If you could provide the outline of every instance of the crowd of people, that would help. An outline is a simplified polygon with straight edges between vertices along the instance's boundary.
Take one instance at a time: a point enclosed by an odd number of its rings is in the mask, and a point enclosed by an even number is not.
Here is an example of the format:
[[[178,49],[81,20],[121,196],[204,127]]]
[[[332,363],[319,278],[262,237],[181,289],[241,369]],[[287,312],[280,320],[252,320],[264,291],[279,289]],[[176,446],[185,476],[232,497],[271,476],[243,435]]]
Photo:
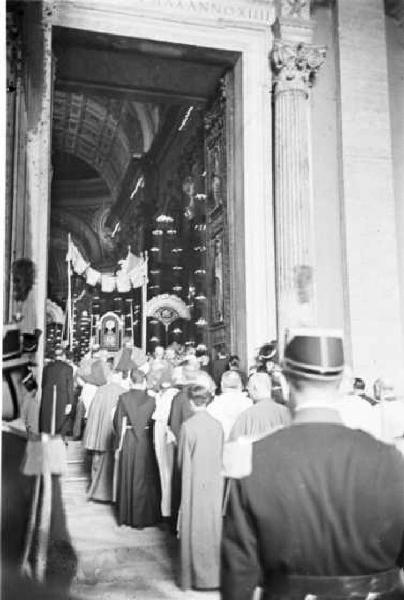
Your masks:
[[[57,349],[55,359],[45,366],[42,381],[42,398],[38,426],[40,431],[80,439],[91,458],[91,479],[88,491],[89,500],[113,503],[118,524],[139,528],[162,524],[179,537],[178,584],[184,589],[220,589],[225,600],[252,598],[255,590],[264,590],[264,597],[279,600],[302,599],[308,594],[329,599],[349,597],[347,590],[355,591],[357,598],[368,598],[367,593],[393,593],[380,598],[399,598],[404,592],[398,591],[398,568],[404,564],[404,460],[394,445],[404,453],[404,402],[395,396],[390,382],[380,379],[375,382],[373,395],[365,394],[366,383],[344,365],[341,338],[321,335],[296,334],[286,345],[281,365],[276,342],[263,345],[249,374],[242,370],[238,356],[221,353],[211,362],[206,346],[157,346],[150,357],[127,342],[114,357],[94,346],[77,367],[70,365],[63,349]],[[332,594],[325,593],[328,581]]]

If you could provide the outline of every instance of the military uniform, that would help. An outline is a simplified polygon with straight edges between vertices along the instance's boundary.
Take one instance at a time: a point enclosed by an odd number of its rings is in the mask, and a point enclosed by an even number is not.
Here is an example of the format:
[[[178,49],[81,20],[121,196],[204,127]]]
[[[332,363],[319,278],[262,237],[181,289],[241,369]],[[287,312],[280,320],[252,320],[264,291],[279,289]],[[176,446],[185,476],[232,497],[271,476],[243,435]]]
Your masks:
[[[402,598],[404,593],[398,590],[398,567],[404,565],[404,461],[396,449],[377,440],[365,432],[352,430],[344,426],[337,412],[327,400],[321,404],[302,396],[296,396],[297,414],[293,425],[269,435],[253,444],[251,473],[244,478],[231,480],[230,499],[225,516],[222,549],[222,600],[250,600],[255,587],[262,586],[265,600],[301,600],[313,596],[318,600],[389,598]],[[337,337],[321,338],[304,334],[297,337],[284,354],[289,357],[290,372],[300,373],[301,386],[310,391],[308,379],[316,379],[321,389],[321,381],[334,380],[338,385],[338,378],[343,366],[342,346]],[[296,387],[294,393],[302,393],[302,387]]]
[[[380,442],[363,432],[351,430],[338,423],[300,423],[270,435],[253,445],[252,474],[244,479],[232,481],[230,502],[224,524],[222,589],[224,600],[244,600],[251,597],[254,587],[262,583],[270,599],[271,588],[278,589],[287,575],[334,576],[364,575],[386,571],[403,564],[404,504],[404,461],[395,449]]]

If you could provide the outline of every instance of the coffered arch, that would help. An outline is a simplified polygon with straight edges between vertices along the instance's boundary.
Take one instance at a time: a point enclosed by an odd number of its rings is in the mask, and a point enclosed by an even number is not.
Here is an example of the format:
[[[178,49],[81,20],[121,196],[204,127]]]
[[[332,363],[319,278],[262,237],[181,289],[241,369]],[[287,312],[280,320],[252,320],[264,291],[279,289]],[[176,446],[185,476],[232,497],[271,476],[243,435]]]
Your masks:
[[[56,90],[54,97],[53,128],[53,151],[73,154],[89,164],[99,175],[107,185],[113,200],[117,197],[122,182],[132,157],[142,155],[150,146],[158,125],[158,114],[153,108],[129,101],[68,91]]]

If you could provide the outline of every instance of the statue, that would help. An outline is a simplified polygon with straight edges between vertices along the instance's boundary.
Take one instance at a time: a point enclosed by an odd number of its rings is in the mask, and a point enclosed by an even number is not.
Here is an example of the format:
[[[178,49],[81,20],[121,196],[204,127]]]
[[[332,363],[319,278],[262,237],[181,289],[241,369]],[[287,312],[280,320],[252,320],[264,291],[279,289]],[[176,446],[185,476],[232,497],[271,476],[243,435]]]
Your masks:
[[[220,237],[216,237],[214,240],[214,267],[213,290],[213,318],[215,322],[223,321],[223,308],[224,304],[223,291],[223,267],[222,244]]]
[[[223,204],[222,197],[222,184],[220,172],[220,164],[219,149],[215,147],[214,152],[213,169],[211,185],[212,189],[213,208],[217,208],[219,206]]]
[[[33,293],[33,289],[35,278],[35,269],[33,261],[27,258],[22,258],[14,261],[12,267],[12,279],[14,306],[13,309],[13,320],[16,322],[22,322],[21,327],[22,331],[32,333],[36,330],[36,314],[35,301]]]

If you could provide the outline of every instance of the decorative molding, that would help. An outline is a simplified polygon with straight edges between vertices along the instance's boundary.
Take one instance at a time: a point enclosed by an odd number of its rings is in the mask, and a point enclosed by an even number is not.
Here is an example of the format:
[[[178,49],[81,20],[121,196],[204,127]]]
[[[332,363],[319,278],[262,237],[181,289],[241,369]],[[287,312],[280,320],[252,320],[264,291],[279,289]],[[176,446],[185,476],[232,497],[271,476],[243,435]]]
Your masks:
[[[226,177],[227,170],[226,151],[226,85],[224,77],[220,81],[216,99],[204,116],[205,144],[206,191],[209,211],[210,221],[214,219],[218,212],[222,212],[226,197],[226,188],[227,184]]]
[[[281,17],[284,17],[294,19],[310,19],[310,0],[281,0],[281,4],[280,8],[281,12]]]
[[[21,28],[20,17],[16,11],[8,10],[6,16],[6,52],[7,74],[7,92],[11,93],[15,91],[17,87],[17,79],[21,77],[22,67],[22,51]]]
[[[299,90],[307,93],[308,89],[313,83],[314,78],[324,61],[326,56],[326,47],[300,43],[291,43],[276,39],[272,53],[272,64],[275,75],[275,93],[290,90]]]

